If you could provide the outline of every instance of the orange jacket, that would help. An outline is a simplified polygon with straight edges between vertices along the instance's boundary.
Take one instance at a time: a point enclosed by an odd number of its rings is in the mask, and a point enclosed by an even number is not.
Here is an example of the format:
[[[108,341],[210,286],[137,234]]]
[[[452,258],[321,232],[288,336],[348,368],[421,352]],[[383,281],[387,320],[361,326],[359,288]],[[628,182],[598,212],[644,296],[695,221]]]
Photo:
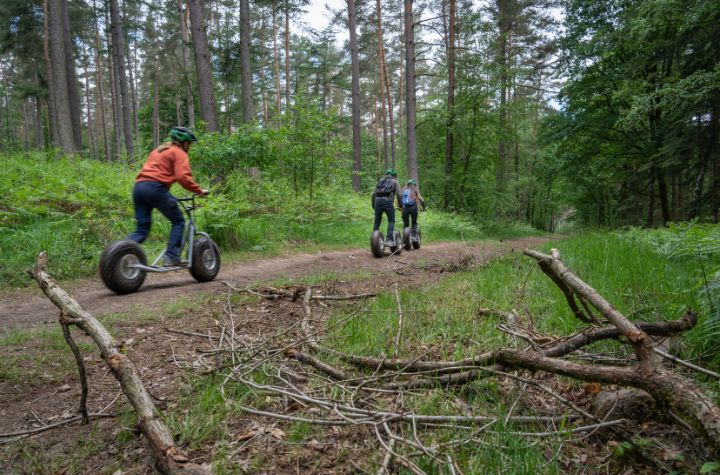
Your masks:
[[[156,181],[164,184],[169,188],[176,182],[189,191],[196,193],[202,193],[202,188],[194,181],[190,167],[188,155],[183,149],[176,145],[172,145],[168,148],[159,147],[151,152],[141,170],[136,177],[136,182],[151,181]]]

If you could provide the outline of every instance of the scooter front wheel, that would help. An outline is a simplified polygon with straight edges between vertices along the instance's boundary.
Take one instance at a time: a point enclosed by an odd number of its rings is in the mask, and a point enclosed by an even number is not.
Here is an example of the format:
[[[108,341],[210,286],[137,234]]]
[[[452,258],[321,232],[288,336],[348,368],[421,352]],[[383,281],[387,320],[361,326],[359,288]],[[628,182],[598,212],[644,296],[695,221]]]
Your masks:
[[[371,236],[370,243],[371,250],[374,256],[378,258],[383,257],[384,253],[384,240],[382,234],[378,231],[374,231]]]
[[[217,245],[212,239],[205,237],[201,237],[193,244],[192,259],[192,264],[189,270],[193,278],[200,282],[206,282],[211,281],[218,275],[220,268],[220,253]]]
[[[118,294],[125,294],[134,292],[138,290],[144,282],[146,275],[145,271],[136,267],[137,264],[146,265],[146,257],[144,252],[140,245],[134,241],[128,240],[122,240],[111,243],[103,252],[100,258],[99,271],[102,280],[107,288]]]

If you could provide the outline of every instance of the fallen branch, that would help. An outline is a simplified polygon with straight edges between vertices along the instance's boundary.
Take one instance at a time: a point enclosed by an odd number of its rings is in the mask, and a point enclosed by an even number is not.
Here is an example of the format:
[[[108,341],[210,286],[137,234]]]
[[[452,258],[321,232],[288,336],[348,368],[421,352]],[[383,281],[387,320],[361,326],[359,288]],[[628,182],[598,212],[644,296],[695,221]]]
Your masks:
[[[209,474],[209,471],[191,462],[186,454],[176,447],[172,435],[158,415],[151,398],[144,386],[139,373],[130,359],[120,351],[119,346],[104,326],[63,290],[46,271],[47,261],[47,254],[43,252],[38,257],[37,264],[27,271],[30,276],[34,278],[47,297],[76,325],[91,337],[101,351],[101,355],[119,381],[124,392],[137,414],[139,427],[150,443],[157,468],[160,472],[168,474]]]
[[[9,433],[0,433],[0,439],[16,437],[36,434],[66,425],[84,418],[81,416],[74,416],[55,423],[32,429]],[[106,418],[111,417],[116,417],[116,414],[92,413],[87,414],[88,419]]]
[[[87,399],[88,389],[85,366],[79,350],[70,333],[68,321],[61,310],[59,318],[60,324],[62,328],[64,338],[72,351],[78,367],[79,378],[81,385],[81,395],[78,412],[80,413],[84,424],[89,424],[89,418],[86,403]]]

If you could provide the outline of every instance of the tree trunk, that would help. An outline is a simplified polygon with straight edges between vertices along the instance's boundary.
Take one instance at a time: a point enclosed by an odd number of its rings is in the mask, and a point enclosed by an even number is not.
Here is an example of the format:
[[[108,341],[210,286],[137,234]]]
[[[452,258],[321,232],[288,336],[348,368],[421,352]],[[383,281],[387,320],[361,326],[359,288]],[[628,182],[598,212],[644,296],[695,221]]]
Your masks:
[[[359,79],[360,73],[359,66],[357,33],[356,28],[356,13],[354,0],[347,0],[349,36],[351,55],[351,91],[352,113],[352,138],[353,160],[352,183],[353,190],[357,192],[361,191],[361,167],[362,169],[361,154],[360,103],[360,92]]]
[[[32,113],[33,127],[35,135],[35,143],[37,148],[41,150],[45,147],[45,138],[42,120],[42,104],[39,95],[33,95],[33,111]],[[34,75],[34,84],[39,90],[40,84],[40,80],[37,67],[37,63]]]
[[[253,119],[252,73],[250,62],[250,15],[249,0],[240,0],[240,37],[241,43],[240,47],[241,65],[241,75],[243,106],[243,123],[250,123]]]
[[[133,130],[132,123],[130,97],[129,93],[125,68],[126,64],[125,57],[125,45],[119,9],[117,0],[110,0],[111,25],[113,44],[113,53],[115,70],[118,78],[123,129],[124,141],[126,150],[129,157],[134,157],[134,149],[132,131]]]
[[[205,24],[202,4],[200,0],[188,0],[188,4],[196,64],[199,97],[202,119],[205,121],[207,130],[211,132],[215,132],[219,130],[218,125],[213,87],[213,81],[212,72],[205,28]]]
[[[44,41],[44,57],[46,65],[47,73],[48,95],[47,99],[48,107],[49,142],[56,145],[60,142],[57,130],[55,126],[57,119],[55,113],[55,85],[53,79],[52,63],[50,57],[50,52],[49,41],[50,37],[49,24],[49,13],[48,0],[43,0]]]
[[[385,97],[386,86],[385,82],[384,59],[384,48],[382,36],[381,7],[380,0],[376,0],[376,12],[378,25],[377,27],[378,47],[379,81],[380,86],[381,118],[380,117],[383,133],[383,149],[384,167],[388,169],[389,163],[388,144],[387,121],[387,111]]]
[[[274,75],[275,97],[275,122],[276,128],[279,128],[280,123],[281,111],[280,79],[280,72],[278,45],[277,5],[277,0],[274,0],[272,4],[273,40],[273,53]]]
[[[159,105],[159,79],[157,59],[155,59],[153,74],[153,100],[152,123],[153,148],[157,148],[160,143],[160,128]]]
[[[195,128],[194,98],[192,87],[192,82],[190,78],[190,53],[189,49],[190,39],[188,28],[189,18],[189,9],[184,8],[183,4],[183,0],[177,0],[177,6],[179,14],[182,45],[182,69],[183,78],[186,84],[185,93],[186,94],[185,101],[187,104],[187,122],[189,128]]]
[[[285,27],[284,36],[285,58],[285,107],[287,110],[290,106],[290,32],[290,9],[289,0],[285,0]]]
[[[71,109],[68,88],[68,70],[66,66],[67,61],[72,61],[72,58],[67,58],[64,37],[64,21],[63,0],[48,0],[49,37],[50,57],[52,68],[52,95],[54,99],[55,119],[54,127],[57,131],[57,146],[61,147],[66,154],[75,154],[77,149],[73,134],[72,127]]]
[[[109,141],[107,134],[107,127],[106,123],[103,85],[102,66],[104,62],[100,54],[100,40],[99,29],[97,25],[98,21],[96,5],[95,0],[93,0],[94,25],[95,31],[95,57],[96,79],[96,99],[99,110],[98,116],[102,134],[105,153],[105,160],[109,161],[112,159]]]
[[[89,65],[89,58],[83,46],[84,54],[84,64],[85,86],[85,96],[87,107],[88,134],[92,155],[95,160],[98,160],[98,152],[95,139],[95,135],[93,132],[93,128],[94,121],[92,113],[92,103],[90,93],[90,81],[89,83],[90,74],[88,69]]]
[[[68,98],[70,106],[70,117],[71,121],[73,138],[76,150],[81,150],[83,146],[82,141],[81,101],[80,99],[79,84],[76,69],[72,44],[72,38],[70,28],[68,4],[67,0],[62,0],[63,18],[63,41],[65,52],[65,67],[67,72]]]
[[[119,81],[117,73],[117,69],[114,64],[112,57],[112,51],[114,47],[112,42],[111,27],[111,23],[108,9],[106,9],[105,22],[105,31],[109,54],[107,59],[109,76],[111,105],[113,117],[114,145],[113,156],[118,159],[120,158],[124,134],[124,130],[121,110],[119,98]]]
[[[454,125],[455,79],[455,40],[456,18],[456,0],[449,0],[449,23],[447,45],[448,80],[447,103],[446,142],[445,151],[445,160],[444,169],[445,175],[444,206],[446,209],[450,207],[453,193],[452,187],[453,181],[453,174],[454,158],[453,153],[454,139],[453,135]]]
[[[500,70],[499,99],[499,118],[498,141],[498,159],[496,165],[496,192],[501,193],[506,192],[507,182],[507,152],[506,147],[508,118],[507,105],[508,79],[508,65],[507,44],[511,29],[511,23],[508,0],[497,0],[499,36],[498,40],[497,63]]]
[[[668,189],[663,172],[659,170],[657,171],[658,189],[663,219],[663,226],[667,226],[665,225],[673,219],[670,213],[670,208],[668,196]]]
[[[415,74],[415,49],[413,7],[413,0],[404,0],[404,31],[405,35],[406,89],[406,108],[407,140],[407,170],[408,178],[418,180],[418,169],[416,143],[416,97]]]

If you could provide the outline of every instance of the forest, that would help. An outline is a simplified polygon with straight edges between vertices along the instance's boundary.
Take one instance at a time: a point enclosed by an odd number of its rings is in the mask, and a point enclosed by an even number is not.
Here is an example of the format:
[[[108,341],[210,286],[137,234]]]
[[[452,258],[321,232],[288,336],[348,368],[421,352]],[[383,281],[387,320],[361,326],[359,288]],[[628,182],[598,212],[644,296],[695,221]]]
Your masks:
[[[8,402],[0,420],[0,468],[7,473],[379,473],[720,473],[720,283],[720,2],[709,0],[350,0],[328,4],[320,0],[5,0],[0,3],[0,158],[6,187],[0,205],[0,398]],[[133,185],[149,154],[162,149],[176,126],[189,128],[197,138],[188,152],[193,177],[210,194],[192,209],[202,245],[198,259],[217,267],[204,281],[193,267],[193,241],[185,242],[188,273],[153,275],[136,294],[109,286],[102,257],[135,226]],[[414,179],[428,212],[417,213],[423,242],[413,229],[386,254],[369,249],[377,182],[394,169],[401,188]],[[144,254],[163,253],[172,225],[156,212]],[[408,230],[399,200],[394,229]],[[190,195],[176,184],[173,195]]]

